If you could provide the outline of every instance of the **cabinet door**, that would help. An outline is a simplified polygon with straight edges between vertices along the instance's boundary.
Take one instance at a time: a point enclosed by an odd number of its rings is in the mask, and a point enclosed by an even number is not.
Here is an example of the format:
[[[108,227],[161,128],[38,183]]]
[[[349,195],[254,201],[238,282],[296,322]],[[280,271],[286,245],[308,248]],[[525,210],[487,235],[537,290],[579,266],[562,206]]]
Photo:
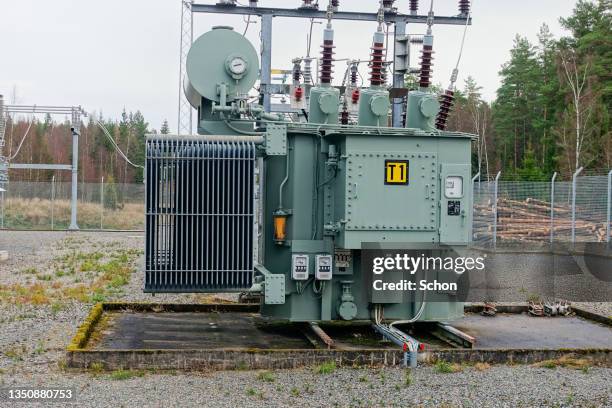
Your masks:
[[[471,225],[472,188],[471,181],[471,166],[467,164],[442,164],[440,174],[441,187],[440,190],[440,242],[451,244],[466,244],[469,240]]]

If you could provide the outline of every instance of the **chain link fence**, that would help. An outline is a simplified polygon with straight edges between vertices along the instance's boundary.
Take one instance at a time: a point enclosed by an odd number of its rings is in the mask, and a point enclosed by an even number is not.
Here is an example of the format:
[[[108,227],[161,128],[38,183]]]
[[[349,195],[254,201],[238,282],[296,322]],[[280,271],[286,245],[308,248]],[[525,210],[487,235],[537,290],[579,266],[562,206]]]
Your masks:
[[[553,243],[590,242],[611,242],[612,173],[607,175],[577,175],[570,181],[530,182],[522,181],[474,182],[473,240],[476,245],[484,247],[494,247],[499,243],[515,243],[541,245]],[[68,228],[70,221],[71,182],[11,182],[3,187],[6,191],[0,191],[0,228],[46,230],[63,230]],[[99,183],[79,183],[77,223],[81,229],[144,230],[144,184],[130,184],[106,183],[102,178]]]
[[[570,181],[557,181],[556,176],[549,182],[509,181],[497,181],[474,183],[473,238],[474,244],[484,247],[494,247],[499,243],[512,243],[539,246],[555,243],[594,243],[611,242],[612,172],[607,175],[589,175],[581,176],[578,171]]]
[[[0,193],[0,227],[9,229],[40,230],[63,230],[68,228],[70,224],[71,206],[71,182],[10,182],[4,186],[5,192]],[[107,183],[102,178],[100,183],[78,183],[77,223],[80,229],[130,230],[144,230],[144,202],[145,188],[144,184],[129,184]]]

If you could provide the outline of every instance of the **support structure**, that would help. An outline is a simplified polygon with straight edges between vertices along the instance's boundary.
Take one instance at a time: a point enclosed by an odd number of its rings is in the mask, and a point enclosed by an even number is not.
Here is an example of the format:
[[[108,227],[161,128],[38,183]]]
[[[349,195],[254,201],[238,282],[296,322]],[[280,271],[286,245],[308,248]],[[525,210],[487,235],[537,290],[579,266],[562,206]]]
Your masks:
[[[183,90],[183,85],[185,77],[186,63],[187,55],[193,42],[193,17],[192,8],[193,0],[181,0],[181,27],[179,77],[178,98],[178,113],[177,134],[192,134],[193,124],[193,109],[187,99]]]
[[[87,116],[81,106],[48,106],[26,105],[4,105],[3,112],[5,114],[13,113],[30,114],[70,115],[71,119],[72,151],[72,165],[65,164],[15,163],[6,162],[7,169],[33,169],[63,171],[71,171],[71,217],[69,230],[78,230],[77,215],[78,183],[78,148],[81,124],[81,116]]]
[[[274,17],[279,17],[327,20],[326,11],[313,8],[280,8],[239,6],[232,2],[219,3],[212,5],[193,3],[186,0],[181,0],[190,5],[190,13],[206,13],[230,15],[256,16],[262,19],[261,67],[261,80],[260,99],[267,112],[275,111],[270,102],[272,93],[271,80],[272,34],[272,21]],[[404,86],[404,74],[410,69],[409,50],[403,47],[409,47],[409,42],[405,35],[407,24],[426,24],[428,20],[428,15],[404,14],[390,11],[385,14],[385,22],[394,24],[395,40],[396,51],[394,64],[393,87],[401,90]],[[333,16],[334,20],[377,22],[377,13],[341,11],[336,11]],[[464,25],[472,20],[465,15],[457,16],[435,16],[434,23],[441,25]],[[402,98],[397,95],[393,95],[393,127],[401,127],[402,113]],[[183,72],[183,64],[180,72]],[[183,33],[183,38],[187,37]]]

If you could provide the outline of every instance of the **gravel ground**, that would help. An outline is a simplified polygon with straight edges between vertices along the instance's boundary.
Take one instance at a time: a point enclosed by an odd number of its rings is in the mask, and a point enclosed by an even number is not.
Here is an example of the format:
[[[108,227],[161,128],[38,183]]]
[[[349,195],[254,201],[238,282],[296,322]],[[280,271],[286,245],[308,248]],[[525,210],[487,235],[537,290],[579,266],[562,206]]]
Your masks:
[[[47,288],[52,297],[63,288],[93,284],[100,276],[84,273],[80,282],[74,282],[74,275],[57,277],[54,273],[62,264],[57,259],[75,252],[100,252],[103,261],[115,251],[140,250],[143,246],[143,236],[131,233],[73,233],[61,232],[49,233],[0,231],[0,250],[9,250],[10,259],[0,266],[0,304],[0,387],[70,387],[75,389],[79,406],[105,407],[164,406],[246,407],[269,406],[279,407],[301,405],[317,407],[338,406],[482,406],[499,407],[536,406],[612,406],[612,369],[597,367],[581,370],[526,366],[463,367],[458,373],[441,373],[434,367],[423,367],[411,372],[411,385],[406,384],[406,371],[398,368],[373,369],[338,369],[329,374],[319,374],[310,369],[276,371],[263,377],[257,372],[171,373],[127,373],[125,379],[118,379],[121,373],[87,373],[64,370],[63,365],[64,349],[91,307],[91,299],[78,300],[69,298],[34,304],[7,297],[7,292],[19,285],[29,288],[38,284]],[[132,262],[136,271],[132,274],[128,283],[105,295],[107,300],[192,303],[212,300],[210,296],[196,295],[151,295],[142,293],[142,256],[136,254]],[[580,306],[611,316],[611,303],[599,303]],[[0,401],[0,407],[14,406],[5,401]],[[232,299],[231,295],[218,295],[224,299]]]

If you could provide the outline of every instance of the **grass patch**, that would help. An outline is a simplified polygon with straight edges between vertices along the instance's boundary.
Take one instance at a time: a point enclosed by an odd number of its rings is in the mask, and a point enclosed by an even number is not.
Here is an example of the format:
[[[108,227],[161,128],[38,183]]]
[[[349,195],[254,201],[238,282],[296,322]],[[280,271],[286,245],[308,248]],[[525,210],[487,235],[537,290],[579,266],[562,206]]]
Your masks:
[[[10,359],[14,361],[21,361],[23,360],[23,356],[27,353],[27,349],[26,346],[22,345],[23,346],[16,346],[8,348],[3,352],[4,355]]]
[[[479,362],[474,365],[474,369],[478,371],[485,371],[491,368],[490,364],[486,363]]]
[[[104,364],[100,362],[94,362],[89,365],[89,371],[94,374],[99,374],[103,372],[104,370]]]
[[[45,281],[50,281],[52,280],[52,276],[47,274],[37,274],[36,277],[38,280]]]
[[[110,378],[113,380],[121,381],[130,379],[138,377],[142,377],[146,374],[145,373],[144,371],[132,370],[115,370],[117,371],[113,371],[110,375]]]
[[[412,370],[410,369],[406,369],[404,375],[404,384],[407,388],[408,387],[413,384]]]
[[[276,380],[275,376],[272,372],[268,371],[261,371],[257,376],[258,379],[265,382],[273,382]]]
[[[254,388],[249,388],[246,390],[246,394],[249,396],[254,396],[258,393],[257,392]]]
[[[565,355],[556,359],[546,360],[539,363],[535,364],[535,366],[540,367],[551,369],[555,369],[558,367],[580,370],[587,373],[591,365],[591,361],[585,358],[577,358],[572,355]]]
[[[300,391],[297,387],[293,387],[290,392],[291,392],[291,395],[295,397],[299,397],[300,395]]]
[[[462,367],[460,365],[447,362],[448,361],[446,361],[441,360],[436,362],[435,367],[436,372],[441,373],[447,374],[448,373],[456,373],[462,371]]]
[[[334,360],[327,362],[317,366],[314,369],[315,373],[325,375],[333,373],[336,369],[336,364]]]

